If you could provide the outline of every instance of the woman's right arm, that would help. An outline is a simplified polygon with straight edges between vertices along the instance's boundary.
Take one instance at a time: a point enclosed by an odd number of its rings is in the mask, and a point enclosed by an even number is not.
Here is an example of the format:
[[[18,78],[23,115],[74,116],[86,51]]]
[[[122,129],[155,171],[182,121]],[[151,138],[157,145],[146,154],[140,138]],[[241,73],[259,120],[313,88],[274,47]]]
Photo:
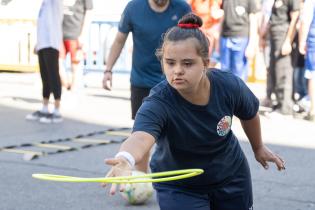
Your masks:
[[[155,142],[155,138],[149,133],[140,131],[136,131],[122,143],[118,154],[124,153],[129,155],[119,155],[114,158],[108,159],[105,160],[105,163],[112,166],[110,170],[107,174],[107,177],[126,176],[130,175],[133,168],[134,164],[142,160],[142,159],[151,149]],[[116,190],[116,185],[112,184],[110,191],[110,194],[115,194]],[[124,185],[120,185],[120,191],[124,191]],[[103,183],[103,187],[107,186]],[[130,162],[130,158],[132,159]]]
[[[134,158],[136,163],[142,160],[143,156],[148,153],[154,144],[155,142],[155,138],[150,134],[146,132],[138,131],[137,131],[133,133],[132,134],[126,141],[124,141],[120,148],[119,152],[125,151],[130,153]]]

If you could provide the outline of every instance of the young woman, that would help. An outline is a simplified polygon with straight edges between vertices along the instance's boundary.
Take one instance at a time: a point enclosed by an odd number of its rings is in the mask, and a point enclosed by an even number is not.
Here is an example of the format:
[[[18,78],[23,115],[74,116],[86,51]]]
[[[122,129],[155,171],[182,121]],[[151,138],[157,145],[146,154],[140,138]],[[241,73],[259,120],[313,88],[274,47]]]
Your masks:
[[[284,161],[262,144],[259,116],[257,112],[259,102],[242,80],[230,73],[213,69],[207,70],[209,59],[208,49],[209,43],[206,37],[199,29],[202,25],[201,18],[191,13],[182,18],[177,26],[170,29],[165,35],[163,45],[157,52],[167,79],[154,87],[142,105],[136,116],[132,135],[121,145],[120,151],[115,158],[107,159],[106,163],[112,166],[107,176],[116,176],[129,175],[135,163],[139,162],[150,150],[155,143],[157,145],[150,164],[152,172],[157,172],[193,168],[200,168],[204,170],[204,174],[191,178],[177,181],[154,184],[161,210],[172,210],[176,209],[187,210],[247,210],[252,208],[253,204],[250,172],[246,158],[240,147],[238,140],[231,130],[232,116],[237,116],[241,121],[244,130],[250,142],[256,158],[267,170],[269,162],[274,162],[280,170],[284,169]],[[110,193],[115,194],[116,186],[112,185]]]

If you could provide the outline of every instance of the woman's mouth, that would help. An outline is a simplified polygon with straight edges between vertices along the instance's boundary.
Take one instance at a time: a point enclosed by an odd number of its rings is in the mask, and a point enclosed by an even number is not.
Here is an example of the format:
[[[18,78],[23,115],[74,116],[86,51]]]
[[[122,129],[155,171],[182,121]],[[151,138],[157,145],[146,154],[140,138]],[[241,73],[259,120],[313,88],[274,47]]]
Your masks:
[[[173,84],[178,84],[176,85],[181,84],[182,84],[186,81],[184,79],[180,78],[177,78],[173,79]]]

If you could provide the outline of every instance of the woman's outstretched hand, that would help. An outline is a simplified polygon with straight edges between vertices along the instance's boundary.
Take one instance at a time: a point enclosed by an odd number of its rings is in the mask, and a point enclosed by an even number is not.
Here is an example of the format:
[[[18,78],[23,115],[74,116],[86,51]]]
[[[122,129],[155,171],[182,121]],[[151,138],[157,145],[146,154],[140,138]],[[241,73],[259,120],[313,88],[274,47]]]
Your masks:
[[[117,158],[106,159],[105,162],[107,165],[111,165],[112,167],[107,174],[106,177],[110,177],[127,176],[131,176],[132,172],[132,168],[128,161],[126,159],[119,157]],[[113,195],[115,194],[117,186],[117,184],[112,184],[110,190],[110,194]],[[124,184],[120,184],[119,189],[121,192],[124,191],[125,186]],[[102,187],[106,187],[107,183],[102,183],[101,185]]]
[[[278,155],[272,152],[270,149],[263,145],[254,151],[256,160],[266,169],[270,168],[268,162],[272,162],[275,163],[279,171],[284,170],[285,170],[284,160]]]

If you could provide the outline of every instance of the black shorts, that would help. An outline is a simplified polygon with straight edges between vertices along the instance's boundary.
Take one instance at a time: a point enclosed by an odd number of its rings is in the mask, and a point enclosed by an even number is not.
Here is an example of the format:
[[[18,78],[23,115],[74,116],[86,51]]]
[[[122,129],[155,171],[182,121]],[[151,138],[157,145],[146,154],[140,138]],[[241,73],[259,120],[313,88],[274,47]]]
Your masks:
[[[144,98],[148,96],[151,88],[146,88],[131,86],[131,100],[132,118],[134,121],[136,114],[142,103]]]

